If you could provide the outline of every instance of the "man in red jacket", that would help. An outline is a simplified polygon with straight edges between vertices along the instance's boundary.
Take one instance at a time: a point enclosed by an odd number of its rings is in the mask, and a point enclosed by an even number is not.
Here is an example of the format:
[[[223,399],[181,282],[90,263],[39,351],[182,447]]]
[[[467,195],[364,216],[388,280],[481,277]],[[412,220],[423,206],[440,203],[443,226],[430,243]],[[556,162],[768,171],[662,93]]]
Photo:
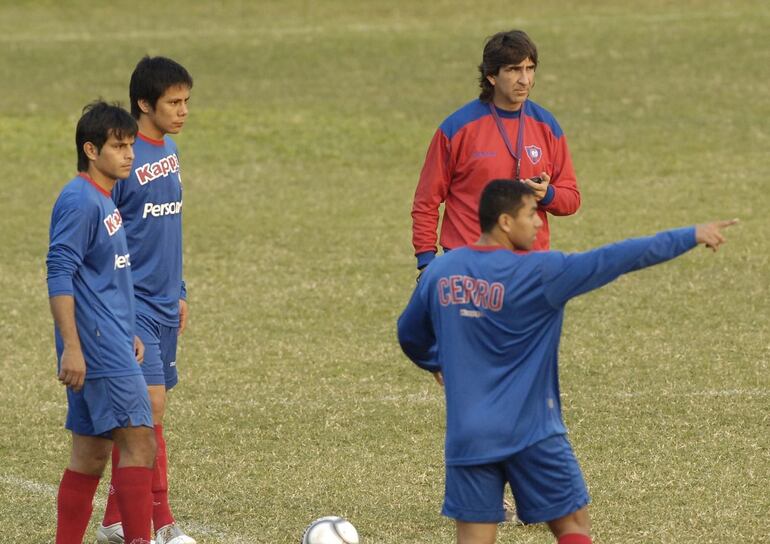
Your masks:
[[[538,204],[538,213],[543,223],[534,245],[533,250],[549,248],[550,235],[547,215],[572,215],[580,207],[580,195],[565,137],[554,116],[542,107],[527,99],[534,84],[538,58],[536,46],[523,31],[513,30],[492,35],[485,46],[480,71],[480,96],[453,113],[440,125],[430,144],[415,194],[412,211],[413,223],[413,242],[419,270],[428,265],[435,258],[440,203],[446,204],[439,243],[446,251],[473,243],[480,235],[477,213],[481,191],[492,178],[512,178],[530,186],[535,193]]]

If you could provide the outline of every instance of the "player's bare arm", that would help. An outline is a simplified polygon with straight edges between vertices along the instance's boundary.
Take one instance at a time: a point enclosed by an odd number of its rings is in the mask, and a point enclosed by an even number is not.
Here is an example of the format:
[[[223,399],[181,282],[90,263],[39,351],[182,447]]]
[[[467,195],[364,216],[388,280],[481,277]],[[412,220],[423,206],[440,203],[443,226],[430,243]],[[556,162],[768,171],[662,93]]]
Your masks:
[[[138,336],[134,336],[134,351],[135,357],[137,361],[140,365],[143,363],[144,359],[145,346],[141,340]]]
[[[86,366],[81,347],[75,319],[74,297],[70,295],[59,295],[49,298],[51,311],[56,325],[59,330],[64,346],[61,358],[58,378],[63,385],[70,387],[75,391],[79,391],[85,382]]]
[[[189,313],[189,308],[186,300],[180,298],[179,303],[179,322],[178,335],[182,334],[186,327]]]
[[[725,243],[726,239],[722,231],[725,229],[738,223],[740,219],[732,219],[696,225],[696,239],[697,243],[701,244],[715,252],[718,250],[719,246]]]

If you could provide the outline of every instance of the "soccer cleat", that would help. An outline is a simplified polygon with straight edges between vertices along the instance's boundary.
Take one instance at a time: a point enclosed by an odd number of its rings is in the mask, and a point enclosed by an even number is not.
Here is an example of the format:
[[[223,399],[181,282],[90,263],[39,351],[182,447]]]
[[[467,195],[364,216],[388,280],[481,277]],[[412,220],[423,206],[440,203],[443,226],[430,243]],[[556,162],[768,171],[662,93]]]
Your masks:
[[[187,535],[174,523],[163,527],[157,530],[155,536],[155,544],[196,544],[197,541]]]
[[[119,522],[108,526],[100,525],[97,529],[96,535],[97,539],[97,544],[125,544],[124,534],[121,522]],[[155,540],[151,540],[149,544],[156,544]]]
[[[525,525],[525,523],[518,517],[515,506],[509,499],[505,498],[504,497],[503,504],[505,512],[505,522],[510,523],[514,525]]]
[[[107,526],[100,524],[96,532],[97,544],[124,544],[124,536],[122,524],[120,522]]]

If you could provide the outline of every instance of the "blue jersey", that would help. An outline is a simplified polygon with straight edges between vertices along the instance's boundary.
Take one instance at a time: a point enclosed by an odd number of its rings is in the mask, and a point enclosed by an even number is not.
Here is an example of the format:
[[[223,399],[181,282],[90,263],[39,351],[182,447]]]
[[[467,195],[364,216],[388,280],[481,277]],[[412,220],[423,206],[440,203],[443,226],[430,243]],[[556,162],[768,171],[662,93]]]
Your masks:
[[[133,350],[134,324],[134,295],[130,270],[131,260],[119,211],[108,193],[82,173],[64,187],[53,208],[50,230],[50,244],[46,262],[49,297],[68,295],[74,296],[76,325],[86,365],[86,379],[142,374]],[[63,348],[62,340],[57,328],[56,333],[57,353],[60,359]]]
[[[407,356],[423,369],[442,372],[445,384],[446,406],[446,464],[451,465],[474,465],[499,461],[548,437],[566,432],[561,415],[558,375],[558,351],[565,304],[572,298],[606,284],[622,274],[671,259],[696,245],[694,227],[660,233],[656,236],[628,240],[583,253],[537,252],[520,255],[500,247],[466,247],[452,251],[438,258],[428,266],[398,322],[398,335],[401,346]]]
[[[137,313],[149,316],[165,326],[176,327],[179,322],[179,298],[185,298],[184,284],[182,278],[182,186],[176,144],[169,138],[158,140],[152,139],[139,133],[133,147],[135,155],[132,175],[124,180],[119,180],[113,189],[112,195],[123,218],[128,244],[132,257],[132,271],[136,299]]]

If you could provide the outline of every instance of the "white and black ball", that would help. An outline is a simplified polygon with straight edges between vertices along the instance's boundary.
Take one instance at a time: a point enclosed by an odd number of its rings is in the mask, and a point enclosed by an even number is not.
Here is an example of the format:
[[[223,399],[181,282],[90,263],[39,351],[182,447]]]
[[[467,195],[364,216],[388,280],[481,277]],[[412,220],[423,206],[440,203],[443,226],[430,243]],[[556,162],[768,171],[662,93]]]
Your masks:
[[[315,520],[307,527],[302,537],[301,544],[359,544],[359,537],[356,529],[351,523],[342,517],[334,516],[327,516]]]

